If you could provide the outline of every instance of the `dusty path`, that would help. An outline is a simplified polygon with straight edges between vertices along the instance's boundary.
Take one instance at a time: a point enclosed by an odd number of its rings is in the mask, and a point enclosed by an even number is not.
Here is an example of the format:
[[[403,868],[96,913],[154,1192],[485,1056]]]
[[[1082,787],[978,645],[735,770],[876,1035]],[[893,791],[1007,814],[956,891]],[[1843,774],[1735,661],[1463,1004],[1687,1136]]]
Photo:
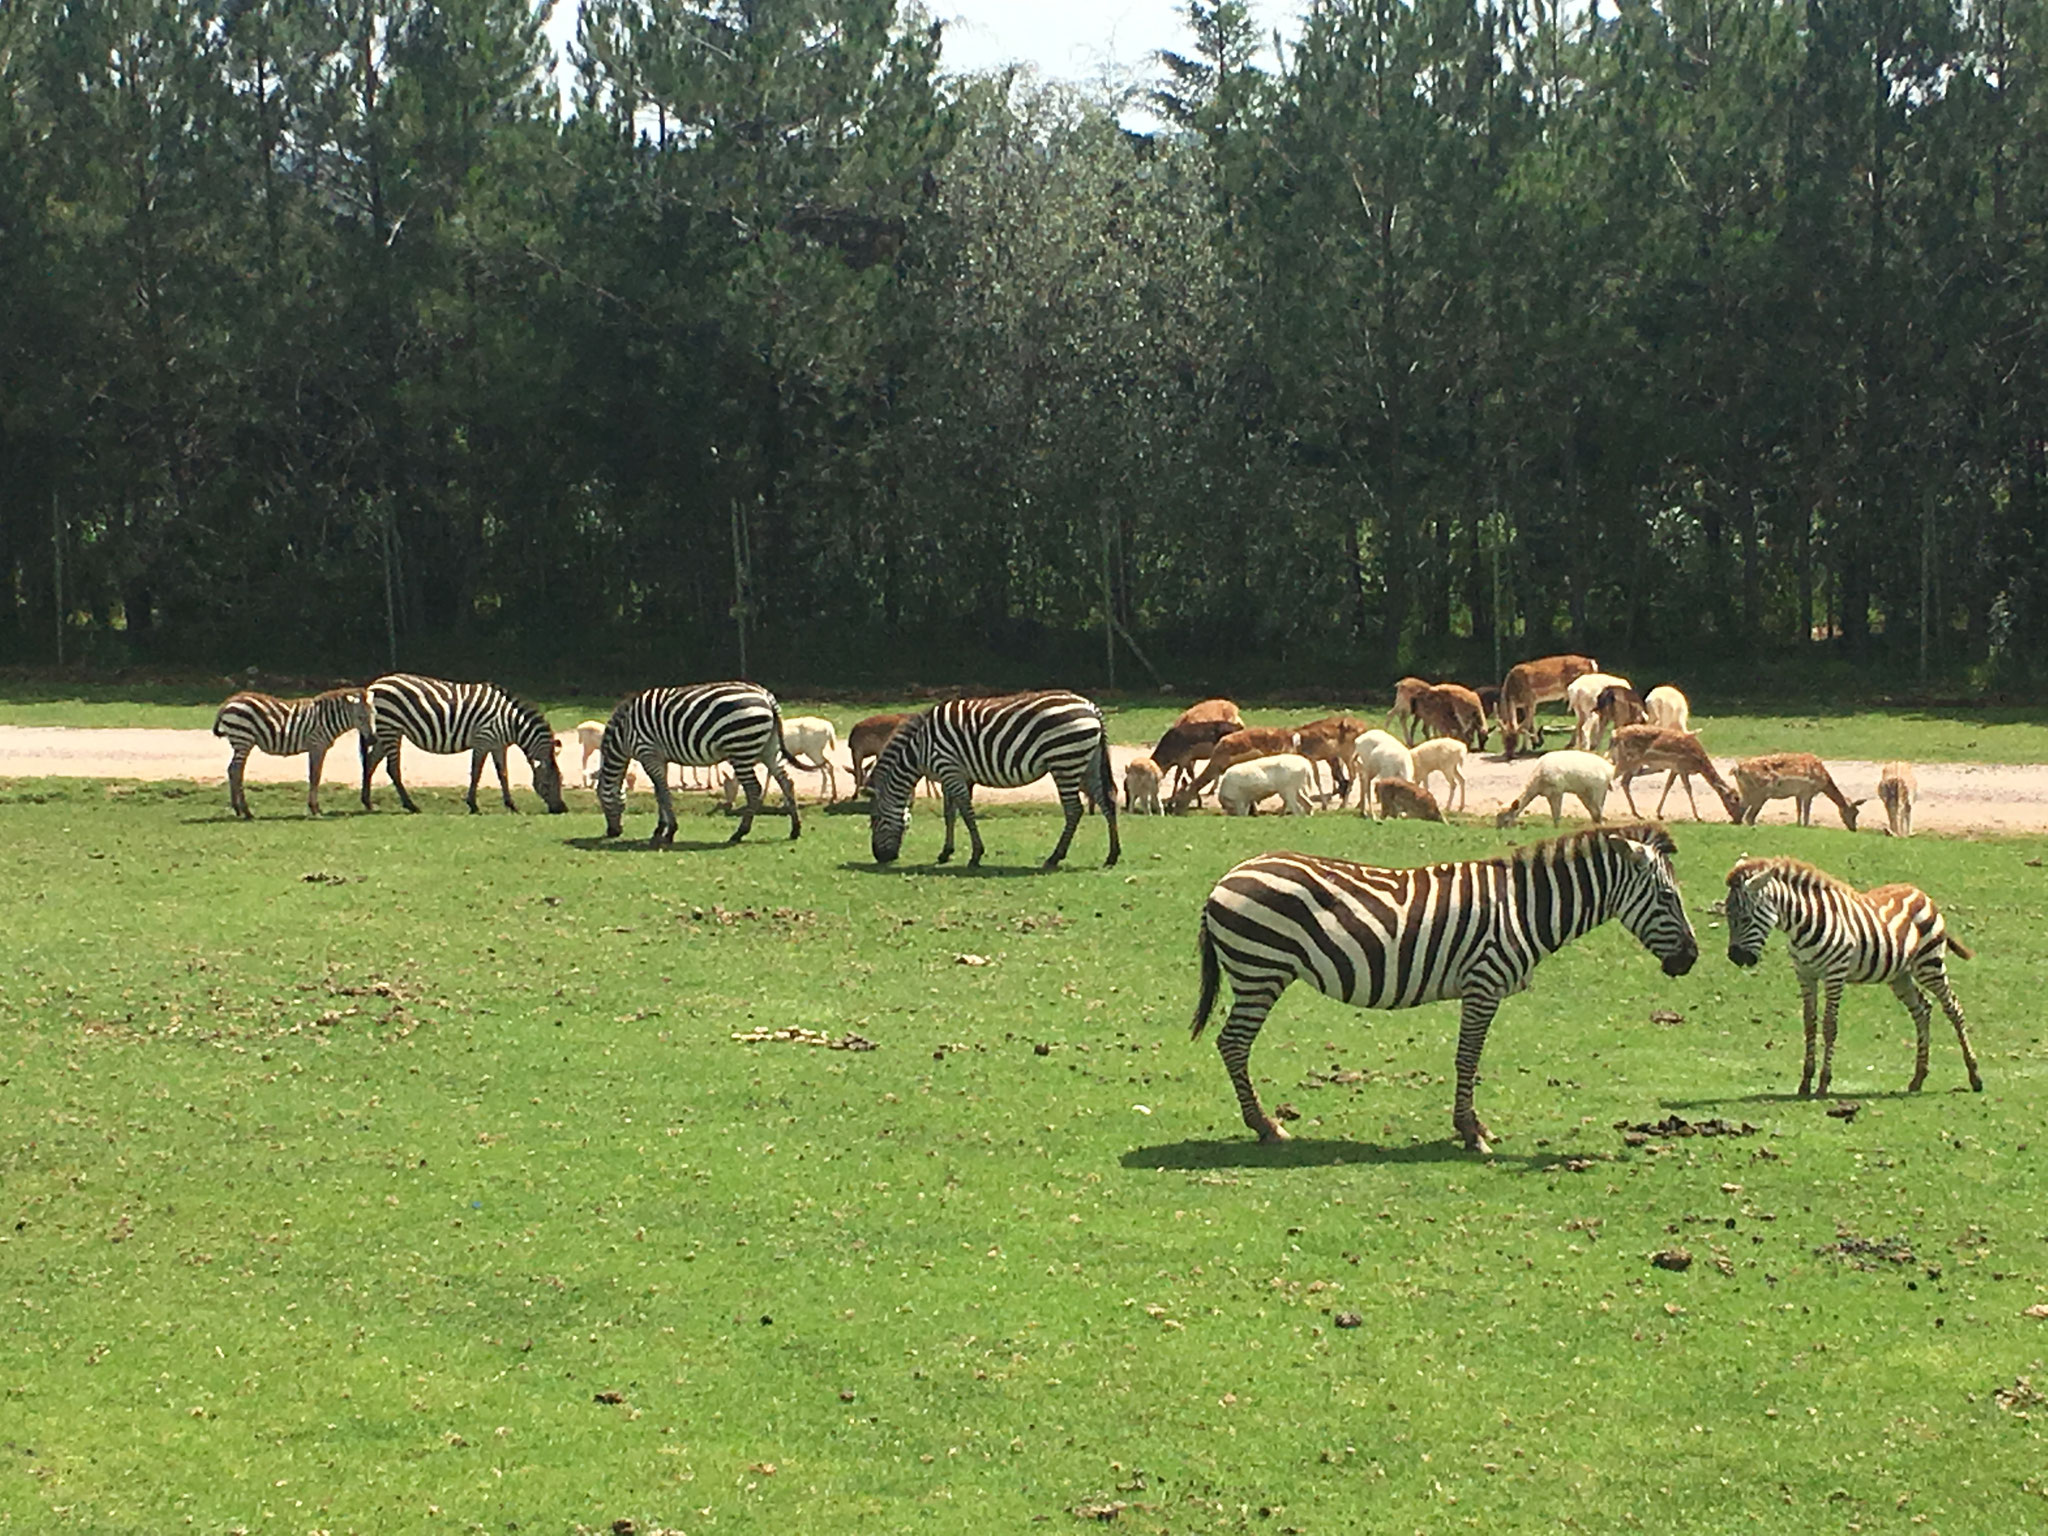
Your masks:
[[[182,779],[224,786],[227,744],[201,730],[0,727],[0,777],[86,777],[156,781]],[[2048,765],[1919,764],[1916,830],[2013,832],[2048,832]],[[1530,770],[1527,758],[1509,764],[1490,757],[1472,760],[1467,771],[1471,812],[1488,812],[1518,794]],[[468,757],[427,755],[407,747],[401,767],[409,785],[466,787]],[[361,771],[353,737],[344,737],[328,755],[322,796],[333,797],[337,809],[353,801]],[[1851,798],[1874,796],[1880,764],[1845,759],[1830,764],[1838,783]],[[305,758],[280,759],[257,754],[249,762],[250,782],[304,784]],[[977,790],[977,802],[1045,802],[1055,798],[1049,779],[1018,790]],[[1647,814],[1661,789],[1661,775],[1639,779],[1637,803]],[[515,793],[530,789],[525,761],[515,749],[508,757]],[[573,787],[582,781],[573,740],[561,756],[565,782]],[[816,774],[793,773],[801,797],[808,803],[822,794]],[[1780,801],[1766,809],[1765,821],[1789,821],[1795,813],[1791,801]],[[1723,815],[1705,786],[1696,786],[1703,814],[1719,822]],[[1679,821],[1688,818],[1683,791],[1675,788],[1666,812]],[[1882,811],[1873,798],[1864,810],[1861,826],[1883,828]],[[1814,814],[1821,824],[1838,824],[1833,806],[1818,800]],[[1113,747],[1117,771],[1143,748]],[[1540,801],[1529,813],[1528,824],[1540,828],[1548,819]],[[842,796],[851,784],[850,772],[842,752],[839,777]],[[495,779],[487,766],[483,793],[495,795]],[[1610,803],[1610,815],[1627,813],[1618,795]],[[380,769],[380,798],[393,798]],[[1568,801],[1567,821],[1578,817],[1577,803]]]

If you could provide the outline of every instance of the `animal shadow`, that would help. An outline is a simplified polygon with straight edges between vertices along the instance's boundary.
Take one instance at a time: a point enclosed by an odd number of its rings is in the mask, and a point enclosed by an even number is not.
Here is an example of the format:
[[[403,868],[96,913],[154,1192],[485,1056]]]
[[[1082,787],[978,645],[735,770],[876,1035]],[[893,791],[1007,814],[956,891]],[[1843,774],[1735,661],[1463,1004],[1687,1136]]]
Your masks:
[[[1285,1142],[1266,1143],[1240,1137],[1213,1140],[1188,1140],[1156,1146],[1132,1148],[1118,1160],[1124,1168],[1194,1171],[1229,1168],[1315,1168],[1357,1164],[1391,1166],[1482,1161],[1519,1165],[1530,1170],[1549,1166],[1559,1159],[1549,1155],[1538,1157],[1494,1151],[1483,1156],[1467,1151],[1459,1138],[1397,1146],[1343,1139],[1296,1138]]]

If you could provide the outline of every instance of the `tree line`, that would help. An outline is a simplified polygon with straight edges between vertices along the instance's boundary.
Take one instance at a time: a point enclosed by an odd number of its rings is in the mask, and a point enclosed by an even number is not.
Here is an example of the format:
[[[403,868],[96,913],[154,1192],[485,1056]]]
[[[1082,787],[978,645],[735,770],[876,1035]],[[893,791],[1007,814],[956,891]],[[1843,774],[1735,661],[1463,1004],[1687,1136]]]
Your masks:
[[[1410,668],[1491,677],[1516,658],[1559,647],[1700,666],[1839,655],[1883,678],[2023,678],[2048,637],[2048,6],[2006,0],[1318,0],[1273,61],[1239,0],[1197,0],[1150,78],[1098,91],[945,71],[943,29],[891,0],[586,0],[558,69],[531,0],[10,0],[0,36],[0,658],[332,667],[479,665],[767,674],[811,681],[1385,677]]]

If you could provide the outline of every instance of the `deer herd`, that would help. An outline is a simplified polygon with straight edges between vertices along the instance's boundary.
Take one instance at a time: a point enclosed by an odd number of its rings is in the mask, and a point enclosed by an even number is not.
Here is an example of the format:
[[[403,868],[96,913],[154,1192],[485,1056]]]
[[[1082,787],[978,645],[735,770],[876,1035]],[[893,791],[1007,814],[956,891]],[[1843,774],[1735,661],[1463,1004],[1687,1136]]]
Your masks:
[[[1668,684],[1639,695],[1627,678],[1603,672],[1590,656],[1558,655],[1516,664],[1497,689],[1403,677],[1381,727],[1339,713],[1296,727],[1247,726],[1233,701],[1213,698],[1183,712],[1148,755],[1129,763],[1125,779],[1126,809],[1136,813],[1187,810],[1212,788],[1227,814],[1255,814],[1258,804],[1277,796],[1285,814],[1306,814],[1312,794],[1324,804],[1345,804],[1357,783],[1360,815],[1440,820],[1453,800],[1464,807],[1466,760],[1498,729],[1507,761],[1529,745],[1540,750],[1547,730],[1537,711],[1545,704],[1563,704],[1572,717],[1570,748],[1540,756],[1520,796],[1497,811],[1496,824],[1510,826],[1530,804],[1543,799],[1558,823],[1566,796],[1578,799],[1594,822],[1602,820],[1608,792],[1618,784],[1632,815],[1641,815],[1632,790],[1637,775],[1661,771],[1667,776],[1653,814],[1661,818],[1674,785],[1683,787],[1694,819],[1701,819],[1693,781],[1703,780],[1731,821],[1753,824],[1771,800],[1794,800],[1799,826],[1811,826],[1813,800],[1825,797],[1853,832],[1862,801],[1846,797],[1821,759],[1810,752],[1774,752],[1742,759],[1724,776],[1691,726],[1689,701]],[[1911,835],[1916,782],[1910,764],[1885,764],[1877,790],[1891,836]],[[1428,786],[1440,776],[1445,786],[1441,803]]]

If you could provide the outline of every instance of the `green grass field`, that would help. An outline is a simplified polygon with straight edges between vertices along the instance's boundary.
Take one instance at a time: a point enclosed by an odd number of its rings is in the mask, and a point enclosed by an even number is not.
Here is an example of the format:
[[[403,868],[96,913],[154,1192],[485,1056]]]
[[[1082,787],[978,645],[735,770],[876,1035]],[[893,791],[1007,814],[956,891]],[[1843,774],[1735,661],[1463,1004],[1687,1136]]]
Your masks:
[[[453,793],[425,794],[426,814],[299,818],[290,786],[253,790],[259,821],[229,822],[216,790],[48,782],[5,786],[13,944],[0,1006],[6,1219],[0,1226],[0,1528],[105,1532],[512,1530],[1000,1531],[1094,1525],[1149,1531],[2037,1530],[2047,1518],[2048,1236],[2042,1161],[2044,840],[1989,842],[1681,825],[1675,835],[1704,958],[1673,981],[1614,924],[1546,964],[1495,1025],[1478,1105],[1503,1143],[1482,1159],[1450,1139],[1453,1008],[1372,1014],[1290,991],[1252,1058],[1262,1094],[1300,1109],[1291,1146],[1250,1141],[1209,1038],[1189,1042],[1194,920],[1209,883],[1236,859],[1280,845],[1401,863],[1498,849],[1490,829],[1212,818],[1127,822],[1124,865],[1103,871],[1100,823],[1083,826],[1069,871],[1034,873],[1058,826],[1050,808],[991,812],[986,870],[935,869],[936,818],[920,814],[901,868],[869,867],[864,816],[814,814],[794,846],[771,816],[737,849],[694,801],[674,853],[604,841],[587,793],[568,816],[462,816]],[[1781,939],[1755,974],[1730,967],[1709,904],[1738,852],[1797,851],[1858,882],[1911,878],[1934,892],[1978,959],[1954,967],[1988,1085],[1969,1095],[1952,1037],[1938,1034],[1928,1092],[1910,1097],[1911,1023],[1884,991],[1850,993],[1835,1074],[1853,1120],[1796,1098],[1799,1004]],[[1753,1125],[1733,1136],[1624,1138],[1614,1125],[1678,1117]],[[784,1027],[873,1041],[867,1052],[733,1038]]]
[[[1781,750],[1815,751],[1832,758],[2001,763],[2048,763],[2048,707],[1884,705],[1850,702],[1818,708],[1804,701],[1697,696],[1693,723],[1716,756],[1729,757]],[[0,725],[208,729],[229,686],[227,678],[185,684],[79,683],[0,678]],[[1252,724],[1297,725],[1341,709],[1378,724],[1389,698],[1376,693],[1368,699],[1246,701],[1243,714]],[[1113,741],[1152,744],[1190,700],[1111,699],[1104,706]],[[824,714],[845,730],[868,713],[922,709],[929,701],[813,699],[783,697],[784,715]],[[536,696],[560,735],[584,718],[606,719],[617,699],[598,695]],[[1561,729],[1570,722],[1559,706],[1545,706],[1545,720]],[[1549,745],[1565,744],[1554,734]]]

